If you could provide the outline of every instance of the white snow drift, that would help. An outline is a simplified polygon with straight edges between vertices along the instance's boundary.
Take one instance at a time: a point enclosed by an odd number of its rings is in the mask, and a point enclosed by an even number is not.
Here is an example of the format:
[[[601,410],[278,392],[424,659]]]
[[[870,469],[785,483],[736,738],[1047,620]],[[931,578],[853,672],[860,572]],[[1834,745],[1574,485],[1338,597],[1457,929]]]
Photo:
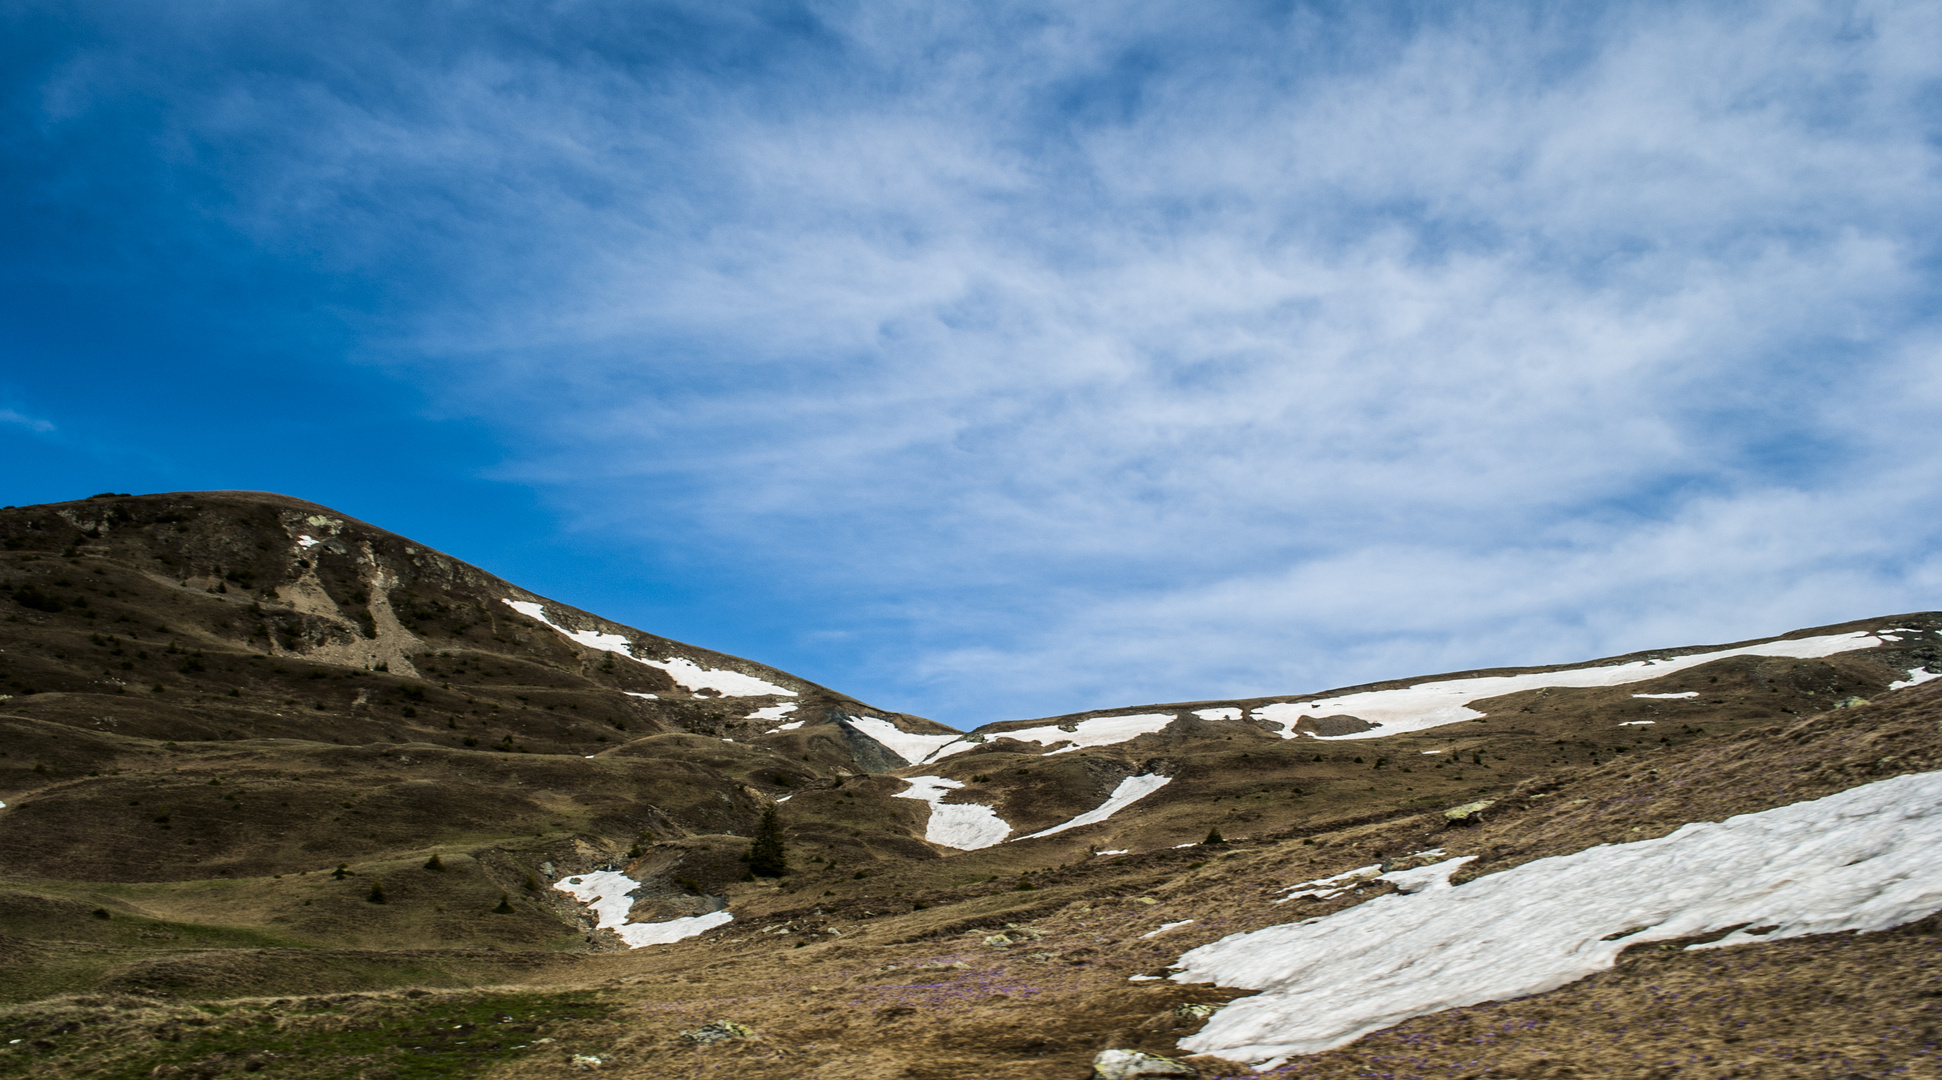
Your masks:
[[[925,734],[905,732],[883,718],[850,716],[845,718],[850,725],[879,743],[911,764],[927,760],[934,751],[961,738],[956,734]]]
[[[732,914],[726,910],[654,923],[633,923],[626,920],[633,903],[631,895],[641,884],[618,871],[597,871],[567,878],[554,884],[554,888],[572,895],[596,913],[599,927],[616,931],[630,947],[637,948],[650,945],[671,943],[703,933],[712,928],[732,921]]]
[[[547,619],[542,603],[504,599],[503,602],[515,610],[549,627],[585,647],[611,653],[667,672],[676,683],[691,691],[712,690],[724,696],[797,696],[796,692],[773,684],[759,678],[730,670],[705,668],[686,658],[676,657],[666,661],[650,660],[633,655],[630,641],[623,636],[591,630],[570,631]]]
[[[926,839],[934,843],[965,850],[973,850],[999,844],[1013,829],[989,806],[973,803],[943,803],[943,799],[949,791],[962,788],[963,782],[937,776],[908,777],[910,788],[894,796],[929,802],[931,812],[926,828]]]
[[[1445,680],[1396,689],[1358,692],[1329,698],[1263,705],[1253,709],[1254,718],[1283,723],[1283,738],[1298,737],[1293,725],[1303,714],[1318,717],[1347,714],[1380,726],[1375,729],[1327,738],[1354,739],[1383,737],[1482,717],[1486,714],[1466,707],[1472,701],[1544,687],[1589,687],[1612,686],[1649,680],[1724,658],[1747,655],[1801,658],[1816,658],[1882,645],[1882,640],[1868,632],[1859,632],[1775,641],[1712,652],[1550,672]]]
[[[1155,774],[1128,777],[1122,780],[1108,799],[1095,809],[1079,815],[1063,823],[1020,838],[1029,839],[1051,835],[1081,826],[1103,821],[1118,811],[1157,791],[1171,781],[1171,777]]]
[[[1897,690],[1912,687],[1942,677],[1942,673],[1931,672],[1923,668],[1918,667],[1907,671],[1908,679],[1892,682],[1890,685],[1889,690]]]
[[[985,733],[983,740],[971,741],[963,736],[952,736],[923,760],[933,761],[972,749],[988,739],[1007,738],[1049,746],[1061,743],[1069,743],[1052,753],[1066,753],[1086,748],[1121,743],[1142,735],[1160,731],[1176,718],[1176,714],[1140,714],[1094,717],[1076,722],[1073,730],[1067,731],[1054,724]],[[1237,719],[1239,710],[1209,710],[1234,712]]]
[[[1875,782],[1828,797],[1714,822],[1691,823],[1666,837],[1546,858],[1453,887],[1447,879],[1469,856],[1387,876],[1405,890],[1325,917],[1231,936],[1183,954],[1175,980],[1262,989],[1263,993],[1227,1005],[1203,1030],[1179,1044],[1187,1050],[1258,1063],[1339,1047],[1367,1033],[1428,1012],[1547,991],[1609,967],[1626,946],[1739,928],[1703,948],[1838,931],[1888,929],[1942,908],[1942,772],[1930,772]]]

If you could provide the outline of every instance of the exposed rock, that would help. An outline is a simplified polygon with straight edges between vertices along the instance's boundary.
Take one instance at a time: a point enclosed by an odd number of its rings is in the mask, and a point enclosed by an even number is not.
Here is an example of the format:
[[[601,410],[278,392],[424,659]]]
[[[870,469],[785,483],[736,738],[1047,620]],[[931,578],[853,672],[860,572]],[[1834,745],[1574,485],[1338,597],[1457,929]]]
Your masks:
[[[1193,1067],[1170,1058],[1134,1050],[1108,1049],[1097,1054],[1094,1060],[1092,1076],[1093,1080],[1130,1080],[1141,1077],[1198,1077],[1198,1072]]]
[[[753,1029],[745,1025],[732,1021],[715,1021],[696,1029],[684,1030],[681,1034],[684,1039],[702,1045],[709,1045],[731,1039],[744,1039],[753,1037],[754,1033]]]
[[[1472,824],[1480,822],[1482,813],[1494,804],[1496,800],[1486,799],[1468,803],[1447,809],[1442,813],[1445,820],[1452,824]]]

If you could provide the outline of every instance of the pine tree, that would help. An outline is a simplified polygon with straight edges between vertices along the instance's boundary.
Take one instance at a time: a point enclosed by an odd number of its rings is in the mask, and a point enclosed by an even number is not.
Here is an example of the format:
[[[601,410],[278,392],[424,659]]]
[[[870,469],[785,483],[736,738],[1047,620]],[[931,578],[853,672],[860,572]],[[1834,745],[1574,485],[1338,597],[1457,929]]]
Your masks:
[[[757,876],[775,878],[787,873],[786,853],[777,810],[772,806],[765,810],[752,843],[744,859],[751,873]]]
[[[1225,841],[1217,827],[1212,827],[1203,843],[1205,845],[1218,845],[1225,844]]]
[[[370,891],[366,898],[368,902],[376,904],[384,904],[388,902],[381,881],[374,881]]]
[[[434,853],[424,865],[423,869],[443,872],[445,868],[438,854]]]
[[[499,904],[491,911],[496,914],[515,914],[515,909],[510,905],[508,893],[502,892]]]

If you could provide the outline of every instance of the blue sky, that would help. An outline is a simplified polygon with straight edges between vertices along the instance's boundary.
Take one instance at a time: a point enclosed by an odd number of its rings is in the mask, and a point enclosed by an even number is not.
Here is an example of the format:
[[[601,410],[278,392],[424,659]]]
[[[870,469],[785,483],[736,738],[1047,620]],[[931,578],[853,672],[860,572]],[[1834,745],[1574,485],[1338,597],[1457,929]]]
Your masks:
[[[1345,4],[119,3],[16,3],[0,7],[0,502],[23,504],[109,491],[266,488],[330,504],[621,622],[777,665],[879,704],[960,724],[1135,703],[1300,691],[1473,666],[1562,661],[1668,644],[1725,641],[1868,615],[1942,607],[1942,271],[1941,8],[1925,3]]]

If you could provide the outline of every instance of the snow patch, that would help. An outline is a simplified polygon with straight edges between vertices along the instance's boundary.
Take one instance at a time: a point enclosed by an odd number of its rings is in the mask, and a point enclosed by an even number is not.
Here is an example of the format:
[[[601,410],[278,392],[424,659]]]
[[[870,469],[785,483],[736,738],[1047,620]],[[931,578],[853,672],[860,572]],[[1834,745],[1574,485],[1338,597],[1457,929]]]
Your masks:
[[[626,695],[649,700],[658,700],[658,695],[652,693],[638,692],[624,692]]]
[[[1071,732],[1052,725],[986,733],[986,739],[1008,738],[1050,746],[1063,742],[1072,744],[1052,752],[1065,753],[1091,747],[1117,744],[1163,729],[1176,718],[1176,714],[1135,714],[1115,716],[1095,717],[1077,722]],[[979,743],[964,742],[960,744],[941,747],[932,756],[933,760],[971,749]]]
[[[1616,726],[1648,726],[1653,725],[1657,722],[1649,720],[1622,722]]]
[[[1397,689],[1359,692],[1310,701],[1273,703],[1254,708],[1254,718],[1283,723],[1283,738],[1295,738],[1294,722],[1304,715],[1320,717],[1347,714],[1380,726],[1374,730],[1321,738],[1352,739],[1378,738],[1482,717],[1486,714],[1467,707],[1467,702],[1545,687],[1590,687],[1613,686],[1652,679],[1714,661],[1737,656],[1766,656],[1812,659],[1884,644],[1869,632],[1858,632],[1776,641],[1705,653],[1540,673],[1435,681]]]
[[[1890,683],[1889,690],[1897,690],[1912,687],[1942,677],[1942,673],[1936,673],[1928,671],[1924,668],[1909,669],[1907,679]]]
[[[748,715],[745,719],[767,721],[780,721],[799,707],[794,703],[782,703],[758,709]]]
[[[1191,924],[1196,920],[1190,919],[1180,920],[1180,921],[1165,923],[1156,929],[1141,935],[1140,939],[1148,939],[1176,928]]]
[[[1225,707],[1196,710],[1192,714],[1206,721],[1235,720],[1240,720],[1244,711],[1239,708]]]
[[[1117,855],[1129,853],[1130,849],[1115,849],[1111,850],[1104,850],[1093,853],[1097,856],[1102,856]]]
[[[974,803],[943,803],[943,799],[949,792],[964,787],[962,782],[938,776],[907,777],[910,788],[894,796],[929,802],[931,812],[926,828],[926,840],[967,851],[992,846],[1003,841],[1013,830],[991,807]]]
[[[961,738],[958,734],[924,734],[905,732],[883,718],[850,716],[845,718],[849,724],[912,764],[925,761],[937,751]],[[967,750],[973,744],[965,744]]]
[[[676,683],[691,691],[712,690],[724,696],[797,696],[795,691],[786,689],[756,677],[729,670],[704,668],[685,658],[676,657],[666,661],[649,660],[632,655],[630,640],[621,635],[590,630],[570,631],[547,619],[543,605],[536,602],[504,599],[503,602],[518,612],[540,622],[585,647],[618,655],[647,666],[658,668],[668,673]],[[651,695],[635,694],[631,696],[653,697]]]
[[[803,727],[806,721],[799,720],[782,724],[769,733],[772,734],[787,731],[795,730]]]
[[[1696,698],[1698,694],[1697,690],[1674,693],[1635,693],[1630,696],[1636,699],[1644,699],[1667,700]]]
[[[1417,1015],[1548,991],[1610,967],[1626,946],[1744,927],[1696,949],[1852,930],[1884,930],[1942,909],[1942,863],[1932,856],[1942,838],[1942,771],[1894,777],[1819,799],[1712,822],[1690,823],[1668,836],[1542,859],[1452,887],[1447,878],[1468,856],[1409,871],[1415,892],[1382,896],[1335,915],[1238,934],[1184,953],[1173,979],[1261,989],[1264,993],[1232,1003],[1181,1047],[1254,1063],[1324,1051]]]
[[[554,889],[568,893],[595,913],[600,928],[615,930],[631,948],[676,942],[732,921],[732,913],[722,911],[653,923],[631,923],[626,920],[634,901],[630,894],[640,887],[640,883],[617,871],[597,871],[567,878],[555,884]]]
[[[321,543],[321,542],[306,534],[298,537],[297,542],[300,547],[306,550]]]
[[[1281,903],[1308,896],[1313,896],[1319,899],[1329,899],[1364,881],[1377,877],[1381,873],[1379,863],[1352,869],[1333,876],[1302,882],[1280,890],[1287,894],[1274,902]]]
[[[1170,782],[1171,777],[1155,774],[1127,777],[1120,782],[1108,799],[1095,809],[1079,815],[1063,823],[1020,838],[1027,839],[1047,836],[1078,827],[1103,821],[1118,811],[1157,791]]]

